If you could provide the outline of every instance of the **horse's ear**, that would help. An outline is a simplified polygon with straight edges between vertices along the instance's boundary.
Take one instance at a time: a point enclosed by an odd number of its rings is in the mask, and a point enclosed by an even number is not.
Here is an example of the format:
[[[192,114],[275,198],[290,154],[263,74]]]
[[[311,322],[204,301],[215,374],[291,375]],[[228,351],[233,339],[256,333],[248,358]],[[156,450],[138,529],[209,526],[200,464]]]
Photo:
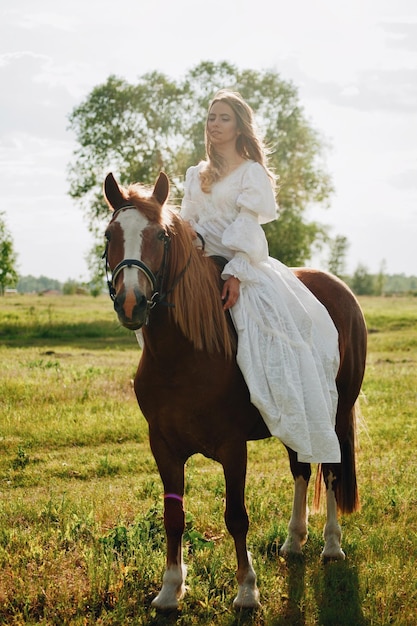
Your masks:
[[[167,176],[164,172],[161,172],[157,180],[153,191],[153,195],[161,206],[165,203],[169,193],[169,180]]]
[[[115,210],[117,210],[123,206],[126,202],[126,201],[122,194],[118,184],[111,172],[106,177],[104,183],[104,194],[105,198],[110,206]]]

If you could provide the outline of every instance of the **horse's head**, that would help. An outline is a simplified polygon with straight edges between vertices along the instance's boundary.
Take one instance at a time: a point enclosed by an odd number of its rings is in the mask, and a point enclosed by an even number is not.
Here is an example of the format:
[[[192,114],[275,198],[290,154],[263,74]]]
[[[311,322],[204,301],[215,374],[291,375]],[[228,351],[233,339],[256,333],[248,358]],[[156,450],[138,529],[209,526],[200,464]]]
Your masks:
[[[140,329],[146,321],[149,311],[156,302],[158,295],[158,276],[164,263],[169,242],[169,238],[162,221],[162,208],[168,196],[169,184],[167,176],[161,172],[152,192],[147,194],[138,186],[130,186],[127,190],[120,187],[111,173],[107,175],[104,185],[104,195],[114,214],[108,225],[105,234],[107,241],[105,254],[107,270],[111,271],[111,279],[108,280],[110,295],[114,303],[114,308],[122,325],[131,330]]]

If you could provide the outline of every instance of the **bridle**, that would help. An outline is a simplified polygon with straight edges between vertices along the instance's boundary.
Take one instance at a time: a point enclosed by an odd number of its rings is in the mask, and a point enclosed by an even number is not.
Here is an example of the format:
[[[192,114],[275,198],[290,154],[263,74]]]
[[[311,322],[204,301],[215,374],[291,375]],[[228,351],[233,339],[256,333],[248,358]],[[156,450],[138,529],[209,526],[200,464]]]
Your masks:
[[[148,319],[150,310],[158,304],[170,307],[175,306],[171,303],[167,302],[166,298],[173,290],[182,278],[190,263],[191,255],[185,266],[178,275],[169,289],[163,289],[166,276],[166,272],[169,250],[171,242],[171,236],[168,230],[164,230],[160,236],[164,246],[163,258],[159,269],[155,275],[152,271],[145,263],[138,259],[124,259],[118,263],[111,273],[110,279],[109,274],[110,269],[108,261],[108,251],[109,241],[107,241],[102,257],[105,261],[105,270],[110,299],[114,302],[116,298],[116,289],[115,285],[117,277],[123,269],[128,268],[135,267],[143,273],[149,282],[152,292],[150,299],[147,299],[147,308],[146,319]],[[132,209],[139,210],[133,205],[125,205],[114,211],[112,222],[120,211]]]

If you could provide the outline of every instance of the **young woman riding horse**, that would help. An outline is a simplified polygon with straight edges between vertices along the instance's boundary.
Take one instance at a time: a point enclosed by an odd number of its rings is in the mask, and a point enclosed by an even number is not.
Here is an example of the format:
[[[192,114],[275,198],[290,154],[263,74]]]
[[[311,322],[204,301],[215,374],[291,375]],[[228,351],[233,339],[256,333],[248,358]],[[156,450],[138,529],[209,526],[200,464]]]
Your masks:
[[[272,434],[259,410],[253,403],[244,377],[236,361],[236,336],[220,297],[222,286],[217,263],[195,246],[196,235],[191,225],[166,204],[169,190],[168,178],[161,173],[153,190],[146,190],[137,184],[121,189],[111,174],[105,180],[105,196],[114,213],[106,231],[106,263],[112,274],[108,287],[120,322],[130,330],[143,329],[143,349],[135,380],[135,390],[139,405],[149,425],[150,444],[163,482],[165,498],[164,521],[167,538],[167,562],[161,591],[152,603],[160,609],[176,608],[185,591],[185,569],[182,556],[182,536],[184,529],[184,466],[191,454],[200,453],[221,463],[224,471],[226,490],[225,522],[236,544],[238,593],[233,604],[237,607],[257,607],[259,602],[256,578],[247,549],[248,518],[245,506],[245,483],[247,459],[247,441],[268,437]],[[341,459],[321,463],[326,490],[327,512],[322,557],[327,558],[343,558],[337,512],[350,513],[358,508],[355,461],[355,404],[363,379],[366,351],[366,329],[362,313],[356,299],[344,283],[329,274],[306,269],[294,270],[295,280],[306,286],[327,311],[337,331],[340,363],[336,377],[337,401],[335,428]],[[298,459],[297,451],[286,445],[295,486],[293,511],[281,553],[300,552],[307,537],[307,488],[311,473],[310,462]],[[321,478],[319,474],[316,486],[318,494]]]

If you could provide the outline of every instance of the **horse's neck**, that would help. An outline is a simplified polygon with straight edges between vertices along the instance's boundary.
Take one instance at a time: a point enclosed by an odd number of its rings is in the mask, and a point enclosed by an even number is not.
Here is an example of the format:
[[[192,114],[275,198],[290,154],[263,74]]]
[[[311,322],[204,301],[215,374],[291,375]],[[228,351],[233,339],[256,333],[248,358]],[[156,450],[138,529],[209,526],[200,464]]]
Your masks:
[[[172,320],[167,308],[158,304],[151,313],[148,324],[143,327],[143,331],[144,348],[154,359],[162,361],[168,359],[172,356],[178,356],[187,341],[177,326]]]

